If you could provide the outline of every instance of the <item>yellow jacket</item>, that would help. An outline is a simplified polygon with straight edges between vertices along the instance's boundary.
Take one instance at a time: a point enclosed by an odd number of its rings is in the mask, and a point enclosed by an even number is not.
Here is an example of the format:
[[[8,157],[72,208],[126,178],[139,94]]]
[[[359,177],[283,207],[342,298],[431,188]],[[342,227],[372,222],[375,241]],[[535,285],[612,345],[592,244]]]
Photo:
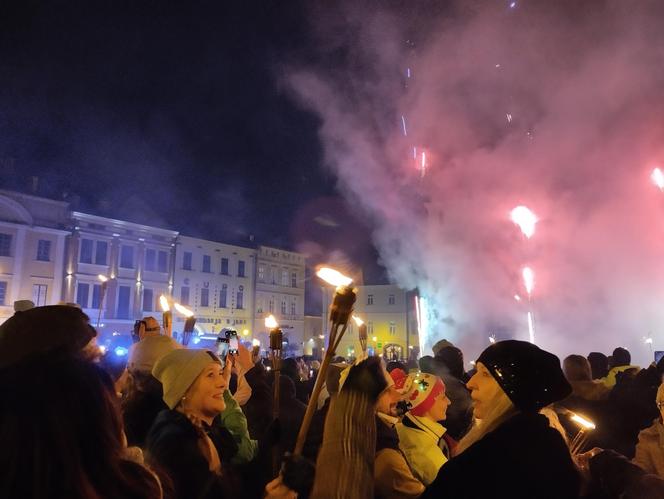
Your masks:
[[[399,446],[415,476],[423,483],[428,486],[436,477],[439,470],[447,461],[443,448],[447,446],[443,438],[446,430],[443,426],[429,418],[406,414],[401,422],[396,425],[399,441]]]
[[[616,377],[618,373],[631,369],[635,369],[640,370],[640,366],[628,365],[619,366],[615,367],[610,370],[605,378],[602,378],[603,383],[609,388],[613,388],[616,383]]]

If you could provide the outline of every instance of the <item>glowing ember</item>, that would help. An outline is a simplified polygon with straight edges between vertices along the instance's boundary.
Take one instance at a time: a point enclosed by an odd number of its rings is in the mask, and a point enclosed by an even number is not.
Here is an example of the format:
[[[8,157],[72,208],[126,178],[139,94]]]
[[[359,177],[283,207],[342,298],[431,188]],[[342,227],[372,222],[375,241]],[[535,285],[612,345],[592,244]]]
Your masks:
[[[364,321],[358,317],[354,315],[352,317],[357,326],[362,326],[364,323]]]
[[[348,286],[352,281],[352,279],[331,268],[323,267],[318,270],[316,274],[317,276],[329,284],[339,287],[344,286]]]
[[[265,323],[265,327],[269,329],[274,329],[279,327],[278,323],[273,315],[268,315],[270,316],[266,317],[264,323]]]
[[[534,288],[534,274],[533,270],[529,267],[524,267],[522,273],[524,284],[526,291],[529,296],[531,295]]]
[[[591,421],[577,414],[573,414],[571,417],[572,420],[578,424],[585,430],[592,430],[596,428],[596,425]]]
[[[193,316],[194,315],[193,311],[192,311],[178,303],[174,303],[174,308],[181,314],[188,318]]]
[[[170,311],[170,307],[168,301],[168,300],[165,295],[162,294],[159,299],[160,305],[161,308],[163,312],[166,312]]]
[[[522,205],[514,208],[511,212],[511,218],[512,222],[518,225],[524,236],[528,238],[532,237],[535,231],[535,227],[538,220],[535,214],[530,209]]]
[[[664,174],[661,169],[657,167],[658,168],[654,168],[652,172],[650,177],[653,182],[660,190],[664,190]]]

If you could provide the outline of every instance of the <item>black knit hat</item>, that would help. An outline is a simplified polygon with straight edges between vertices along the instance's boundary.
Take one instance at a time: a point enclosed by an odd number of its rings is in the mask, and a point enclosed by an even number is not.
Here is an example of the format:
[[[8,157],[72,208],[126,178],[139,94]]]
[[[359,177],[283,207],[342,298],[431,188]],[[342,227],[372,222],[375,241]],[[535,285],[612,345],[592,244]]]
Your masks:
[[[37,307],[16,313],[0,326],[0,368],[11,366],[29,358],[37,358],[42,355],[65,354],[78,354],[96,335],[96,331],[90,326],[88,316],[78,308],[64,305]]]
[[[558,357],[528,342],[515,340],[505,340],[491,345],[481,354],[477,361],[482,363],[491,373],[503,390],[518,409],[525,412],[530,411],[538,411],[542,408],[569,395],[572,390],[561,369]]]

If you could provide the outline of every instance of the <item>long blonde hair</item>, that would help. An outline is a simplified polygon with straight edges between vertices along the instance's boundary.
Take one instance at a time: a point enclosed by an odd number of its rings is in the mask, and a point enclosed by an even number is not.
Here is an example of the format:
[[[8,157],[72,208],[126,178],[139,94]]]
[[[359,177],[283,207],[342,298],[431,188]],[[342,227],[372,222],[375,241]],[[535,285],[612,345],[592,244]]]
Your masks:
[[[502,389],[498,390],[494,400],[490,404],[491,408],[486,416],[481,420],[475,419],[471,428],[467,434],[461,439],[455,451],[455,455],[460,454],[480,440],[487,434],[495,429],[517,412],[517,410],[509,398]]]

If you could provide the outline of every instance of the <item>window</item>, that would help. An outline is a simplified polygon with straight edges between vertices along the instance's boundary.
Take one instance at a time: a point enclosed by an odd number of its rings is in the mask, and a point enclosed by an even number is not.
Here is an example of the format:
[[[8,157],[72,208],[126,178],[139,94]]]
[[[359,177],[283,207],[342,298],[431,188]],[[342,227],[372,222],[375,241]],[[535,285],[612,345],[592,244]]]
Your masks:
[[[264,282],[265,278],[265,266],[263,265],[259,265],[258,268],[258,279],[260,282]]]
[[[93,284],[92,295],[92,301],[91,308],[96,308],[96,309],[100,308],[101,302],[101,285],[97,284]]]
[[[123,245],[121,246],[120,263],[119,267],[126,268],[130,268],[128,269],[134,268],[134,248],[131,246]]]
[[[296,304],[295,300],[292,300],[290,306],[290,314],[291,316],[295,316],[296,314]]]
[[[154,297],[153,290],[151,289],[144,288],[143,293],[143,306],[142,304],[143,311],[153,311],[153,304],[154,302],[153,295]]]
[[[89,239],[81,239],[80,249],[79,262],[82,263],[92,263],[93,240]]]
[[[89,283],[78,283],[77,290],[77,294],[76,303],[78,303],[81,308],[88,308],[89,288]]]
[[[277,269],[273,267],[272,269],[271,267],[271,284],[275,285],[277,283],[276,279],[277,275]]]
[[[117,318],[122,319],[129,319],[129,308],[130,296],[131,290],[129,286],[120,286],[118,290]]]
[[[274,311],[274,297],[272,296],[269,301],[269,305],[268,309],[270,313],[273,313]]]
[[[42,306],[46,305],[47,285],[35,284],[33,287],[32,300],[35,306]]]
[[[221,274],[224,275],[228,275],[229,273],[228,268],[229,270],[229,262],[228,258],[222,258],[221,261]]]
[[[291,286],[292,288],[296,288],[297,286],[297,274],[296,272],[292,272],[291,275]]]
[[[373,294],[368,294],[367,297],[367,305],[373,305],[374,301],[374,297]]]
[[[6,295],[7,286],[7,282],[5,281],[0,281],[0,305],[5,305]]]
[[[373,322],[367,322],[367,331],[368,335],[373,335]]]
[[[238,263],[238,277],[245,277],[245,261],[241,260],[239,260]]]
[[[390,305],[394,305],[395,303],[395,296],[394,294],[390,294],[388,298],[388,304]]]
[[[286,270],[282,270],[281,284],[284,286],[287,286],[288,284],[288,271]]]
[[[186,306],[189,305],[190,288],[187,286],[182,286],[181,288],[180,301],[181,304]]]
[[[286,314],[286,300],[284,299],[282,299],[281,304],[281,314],[284,315]]]
[[[156,251],[153,249],[147,249],[145,253],[145,270],[148,271],[155,271],[156,267]]]
[[[165,251],[159,251],[158,254],[158,271],[162,273],[164,273],[168,272],[168,253]]]
[[[11,256],[10,250],[11,250],[12,235],[10,234],[0,233],[0,256]]]
[[[220,308],[227,308],[227,284],[223,284],[220,293],[220,301],[219,299],[220,304]]]
[[[50,261],[50,257],[51,241],[47,240],[41,240],[41,238],[38,242],[37,255],[36,259],[39,261],[46,261],[46,262]]]
[[[237,293],[236,306],[237,309],[243,309],[243,286],[239,286],[239,289]]]
[[[257,301],[256,308],[256,312],[260,314],[261,313],[263,313],[263,300],[259,298]]]
[[[202,268],[202,272],[210,273],[211,271],[211,257],[208,255],[204,255],[203,258]]]
[[[203,288],[201,289],[200,302],[200,306],[203,307],[209,307],[209,289],[207,288]]]
[[[182,266],[183,270],[192,270],[192,253],[190,252],[184,252],[183,257],[183,261]]]
[[[96,246],[95,260],[95,264],[100,265],[107,265],[107,261],[108,243],[104,241],[97,241]]]
[[[396,334],[396,326],[395,322],[391,321],[389,323],[389,334],[393,336]]]

